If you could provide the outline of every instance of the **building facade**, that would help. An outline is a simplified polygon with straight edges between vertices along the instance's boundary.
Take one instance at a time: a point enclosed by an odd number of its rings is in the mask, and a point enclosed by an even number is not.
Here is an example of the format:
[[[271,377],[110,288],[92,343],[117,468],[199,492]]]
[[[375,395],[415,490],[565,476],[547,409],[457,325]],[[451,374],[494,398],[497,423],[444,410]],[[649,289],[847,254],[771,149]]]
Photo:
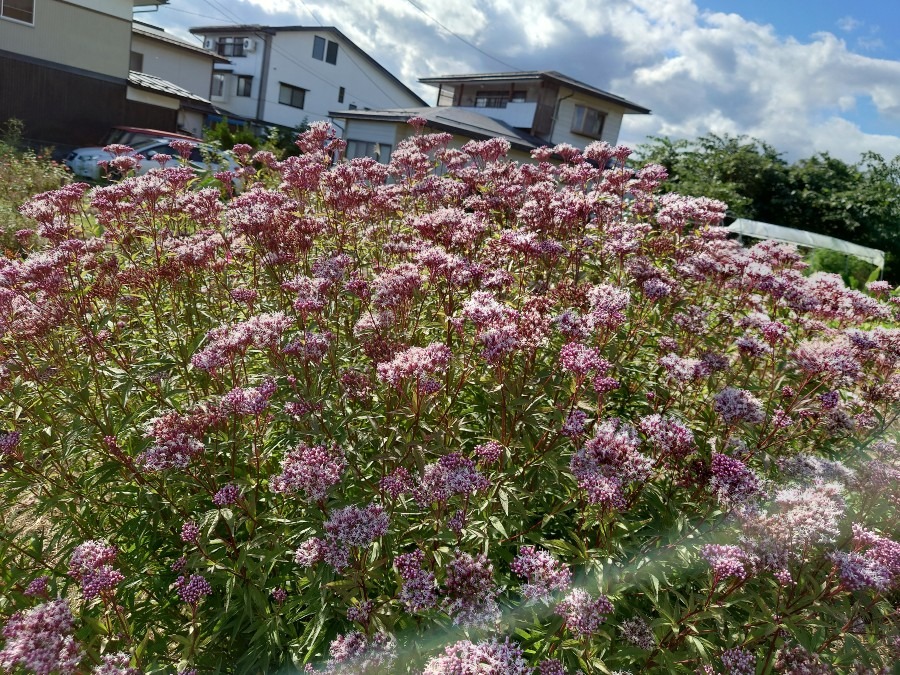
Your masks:
[[[274,125],[293,128],[303,123],[329,119],[329,111],[337,107],[359,109],[426,105],[423,100],[334,27],[308,27],[298,26],[276,27],[238,25],[192,28],[190,32],[202,38],[204,48],[230,60],[229,64],[216,64],[212,79],[210,100],[223,111],[261,126]]]
[[[131,41],[133,8],[137,6],[163,4],[163,0],[0,0],[0,123],[12,117],[24,121],[26,138],[36,145],[74,146],[97,143],[112,126],[119,124],[154,127],[175,126],[176,120],[171,111],[128,99],[129,56]]]
[[[629,114],[649,114],[649,109],[554,71],[527,71],[523,72],[477,74],[422,78],[420,82],[438,87],[437,106],[431,107],[360,110],[332,110],[332,117],[338,120],[348,144],[347,157],[369,155],[386,162],[390,153],[385,151],[414,132],[405,121],[413,116],[425,118],[427,130],[452,133],[457,147],[469,140],[484,140],[496,136],[510,141],[510,158],[529,161],[531,149],[565,143],[582,149],[593,141],[604,141],[612,145],[617,143],[623,117]]]

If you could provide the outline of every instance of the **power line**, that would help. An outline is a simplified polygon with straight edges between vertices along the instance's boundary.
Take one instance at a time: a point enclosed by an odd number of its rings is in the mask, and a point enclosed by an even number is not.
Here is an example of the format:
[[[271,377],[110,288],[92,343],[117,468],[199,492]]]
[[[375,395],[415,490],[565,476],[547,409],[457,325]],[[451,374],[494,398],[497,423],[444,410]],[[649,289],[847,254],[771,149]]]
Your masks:
[[[448,33],[475,50],[494,61],[503,65],[509,68],[513,71],[519,72],[523,72],[522,69],[512,65],[492,55],[450,29],[425,11],[422,7],[412,0],[407,0],[408,3]]]

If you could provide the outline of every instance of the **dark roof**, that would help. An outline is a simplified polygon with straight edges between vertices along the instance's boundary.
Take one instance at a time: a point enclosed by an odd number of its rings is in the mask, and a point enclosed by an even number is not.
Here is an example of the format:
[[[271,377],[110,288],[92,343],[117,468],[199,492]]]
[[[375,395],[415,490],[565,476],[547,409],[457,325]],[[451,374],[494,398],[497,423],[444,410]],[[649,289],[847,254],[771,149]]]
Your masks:
[[[410,117],[418,116],[426,119],[426,126],[437,131],[443,131],[478,140],[484,140],[495,137],[507,139],[514,148],[527,152],[535,148],[547,145],[545,141],[520,131],[499,121],[468,109],[457,107],[421,107],[396,109],[330,111],[329,115],[333,118],[405,123]]]
[[[156,76],[136,71],[129,71],[128,85],[155,93],[176,98],[192,107],[212,112],[216,110],[208,100],[170,82]]]
[[[146,24],[135,21],[132,24],[132,31],[140,36],[161,41],[174,46],[194,52],[209,57],[215,61],[221,63],[230,63],[229,59],[221,56],[211,51],[206,50],[197,45],[194,45],[171,34],[167,33],[162,29]]]
[[[626,108],[628,112],[649,114],[650,110],[628,100],[552,70],[547,71],[521,71],[490,73],[465,74],[420,78],[420,82],[431,85],[476,83],[539,81],[544,80],[553,82],[583,94],[599,98]]]
[[[245,32],[274,35],[279,32],[307,32],[330,33],[339,37],[351,47],[368,63],[407,92],[412,97],[423,105],[428,105],[423,99],[366,52],[358,46],[337,28],[333,26],[280,26],[276,27],[246,24],[219,26],[196,27],[188,29],[192,34],[201,35],[220,33],[240,33]]]

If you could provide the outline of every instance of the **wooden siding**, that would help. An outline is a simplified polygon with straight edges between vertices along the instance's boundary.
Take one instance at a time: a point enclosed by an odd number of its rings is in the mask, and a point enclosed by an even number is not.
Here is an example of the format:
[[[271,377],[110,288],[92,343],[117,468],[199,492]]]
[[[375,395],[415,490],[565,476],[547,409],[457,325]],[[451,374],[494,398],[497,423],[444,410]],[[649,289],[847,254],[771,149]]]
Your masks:
[[[126,83],[74,73],[0,55],[0,121],[15,117],[25,122],[25,137],[40,145],[53,145],[59,148],[93,145],[101,141],[112,126],[127,125],[156,128],[175,131],[177,111],[126,100]]]

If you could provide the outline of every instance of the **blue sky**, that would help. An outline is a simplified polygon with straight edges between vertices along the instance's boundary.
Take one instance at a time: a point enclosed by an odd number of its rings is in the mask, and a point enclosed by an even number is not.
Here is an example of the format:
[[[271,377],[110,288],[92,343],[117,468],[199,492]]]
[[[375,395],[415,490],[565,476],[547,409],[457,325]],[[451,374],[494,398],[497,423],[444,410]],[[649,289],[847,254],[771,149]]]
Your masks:
[[[855,3],[820,0],[170,0],[170,5],[141,18],[185,37],[190,26],[243,22],[276,25],[334,25],[428,101],[433,101],[434,89],[418,84],[418,78],[443,74],[508,70],[507,63],[519,69],[554,69],[632,100],[653,110],[652,116],[626,116],[619,140],[633,146],[654,135],[690,138],[707,133],[744,134],[762,139],[783,152],[789,161],[824,151],[847,161],[857,161],[861,152],[874,151],[889,157],[900,155],[900,0],[861,0]]]

